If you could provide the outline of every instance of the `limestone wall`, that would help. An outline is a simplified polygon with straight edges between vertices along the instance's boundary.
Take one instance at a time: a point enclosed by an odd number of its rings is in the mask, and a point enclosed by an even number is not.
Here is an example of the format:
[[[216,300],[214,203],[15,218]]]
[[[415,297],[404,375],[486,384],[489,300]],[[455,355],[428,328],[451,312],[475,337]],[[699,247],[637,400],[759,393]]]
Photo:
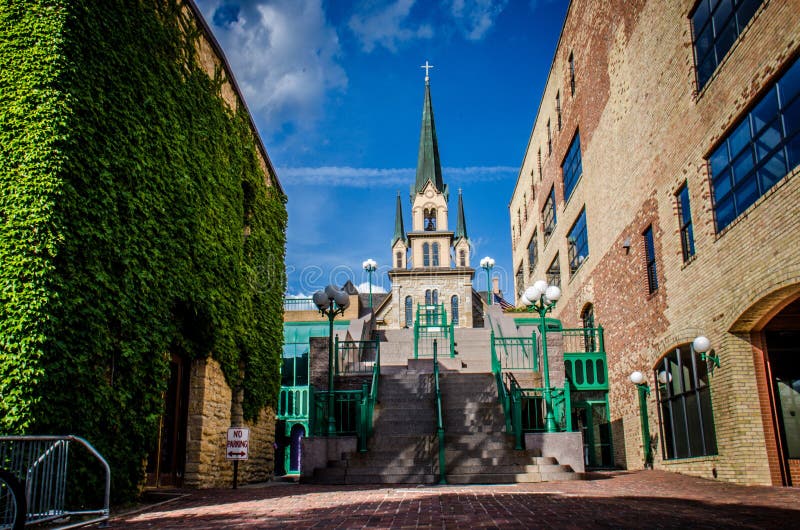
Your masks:
[[[233,473],[233,463],[225,458],[225,449],[228,429],[231,425],[231,405],[232,393],[226,382],[219,364],[213,359],[197,360],[192,363],[190,380],[186,467],[183,486],[194,488],[228,487],[232,485]],[[241,426],[250,428],[249,459],[239,463],[238,483],[260,482],[267,480],[273,475],[274,467],[275,409],[268,408],[261,411],[257,422],[246,422]]]

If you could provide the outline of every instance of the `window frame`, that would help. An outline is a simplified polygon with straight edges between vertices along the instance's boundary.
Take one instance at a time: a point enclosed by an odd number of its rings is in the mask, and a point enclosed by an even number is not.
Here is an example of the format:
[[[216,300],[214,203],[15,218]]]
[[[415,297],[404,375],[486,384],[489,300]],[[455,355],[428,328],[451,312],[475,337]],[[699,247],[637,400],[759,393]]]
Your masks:
[[[538,263],[538,232],[535,228],[530,240],[527,248],[528,252],[528,265],[529,275],[532,274]]]
[[[562,111],[560,97],[560,89],[556,95],[555,102],[556,100],[557,123],[557,130],[560,131],[562,130]]]
[[[574,55],[571,50],[568,61],[569,62],[570,80],[571,96],[575,95],[576,86],[575,77]]]
[[[555,187],[552,186],[549,193],[542,211],[543,232],[544,244],[546,247],[557,226],[557,218],[555,192]]]
[[[675,194],[675,198],[677,206],[678,220],[680,238],[683,260],[685,264],[695,256],[695,248],[693,232],[693,225],[691,215],[690,198],[689,196],[688,183],[684,182]]]
[[[561,288],[561,273],[560,268],[559,253],[556,253],[553,259],[546,272],[546,277],[548,285],[555,285]]]
[[[409,328],[413,326],[413,321],[414,317],[413,312],[413,300],[412,296],[408,295],[405,298],[405,326]]]
[[[715,426],[708,365],[693,348],[691,343],[680,345],[660,358],[654,367],[654,379],[657,385],[656,398],[663,460],[669,460],[713,456],[718,454]],[[661,371],[669,374],[667,383],[660,383],[658,376]],[[693,434],[699,436],[700,448],[696,447],[697,438],[692,438]],[[684,365],[687,359],[691,361],[691,366]],[[696,411],[691,409],[696,406]]]
[[[430,265],[430,245],[427,241],[422,244],[423,263],[423,267],[429,267]]]
[[[432,252],[431,261],[432,265],[430,266],[436,267],[440,266],[439,254],[440,246],[438,242],[433,242],[431,252]]]
[[[579,130],[576,131],[561,165],[562,175],[562,181],[564,192],[564,198],[565,202],[569,200],[577,185],[582,176],[582,155],[581,151]]]
[[[459,306],[458,295],[451,295],[451,323],[457,325],[459,321]]]
[[[586,209],[584,205],[569,231],[567,236],[568,250],[568,257],[570,274],[574,275],[589,256],[588,231],[586,220]],[[585,254],[580,254],[579,243],[580,241],[584,242],[582,246],[585,250]],[[582,231],[576,234],[576,230],[580,230],[582,223]]]
[[[651,223],[642,234],[643,236],[645,251],[645,259],[648,288],[648,294],[654,294],[658,289],[658,277],[655,247],[653,228]]]

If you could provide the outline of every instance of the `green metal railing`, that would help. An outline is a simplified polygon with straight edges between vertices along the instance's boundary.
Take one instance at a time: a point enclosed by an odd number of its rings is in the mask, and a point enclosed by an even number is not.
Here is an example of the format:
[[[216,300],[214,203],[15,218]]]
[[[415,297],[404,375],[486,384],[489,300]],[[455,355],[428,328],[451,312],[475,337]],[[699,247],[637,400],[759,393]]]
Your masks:
[[[428,305],[418,304],[414,329],[414,358],[433,356],[433,344],[447,344],[449,348],[449,354],[451,358],[455,357],[454,324],[448,321],[446,312],[443,304],[435,305]]]
[[[379,357],[380,343],[378,339],[365,341],[339,341],[337,336],[335,343],[336,375],[361,374],[369,374],[373,372],[376,361]]]
[[[283,302],[283,307],[284,311],[318,311],[318,309],[314,303],[312,298],[285,298]]]
[[[566,376],[575,390],[608,390],[608,383],[606,354],[604,348],[603,328],[601,326],[596,328],[588,328],[566,329],[562,331],[564,347],[564,360]]]
[[[538,357],[535,336],[529,337],[496,337],[493,330],[491,334],[492,363],[498,362],[500,370],[515,370],[538,371]],[[495,368],[493,364],[493,372]]]
[[[442,408],[442,401],[439,380],[439,371],[437,349],[437,341],[433,342],[433,363],[434,371],[435,393],[437,412],[437,427],[438,449],[439,468],[440,474],[439,484],[447,484],[446,475],[445,435]]]
[[[282,386],[280,390],[277,418],[281,420],[300,420],[307,419],[309,415],[309,385],[302,386]]]
[[[367,440],[373,433],[373,420],[374,408],[377,401],[380,372],[380,353],[378,349],[370,368],[372,375],[370,383],[363,383],[360,390],[334,390],[334,415],[336,422],[336,435],[357,435],[358,452],[367,452]],[[311,431],[315,436],[324,436],[329,435],[327,422],[329,402],[329,393],[325,391],[314,391],[312,386],[310,394],[311,410],[312,414],[310,419]]]

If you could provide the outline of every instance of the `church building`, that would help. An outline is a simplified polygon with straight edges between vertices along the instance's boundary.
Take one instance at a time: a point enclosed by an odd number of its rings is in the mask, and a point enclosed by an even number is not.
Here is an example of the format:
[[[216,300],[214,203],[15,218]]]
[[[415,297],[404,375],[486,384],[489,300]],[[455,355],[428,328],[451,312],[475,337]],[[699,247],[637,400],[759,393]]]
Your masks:
[[[443,180],[430,92],[430,79],[427,73],[431,66],[426,63],[425,89],[416,177],[410,193],[412,221],[411,231],[405,232],[400,194],[397,198],[394,235],[391,240],[392,268],[388,274],[392,284],[391,292],[376,309],[377,327],[387,329],[412,328],[418,306],[444,306],[448,318],[454,327],[473,327],[473,295],[472,281],[475,270],[470,266],[470,243],[467,234],[461,190],[459,190],[455,231],[451,230],[448,217],[450,190]]]

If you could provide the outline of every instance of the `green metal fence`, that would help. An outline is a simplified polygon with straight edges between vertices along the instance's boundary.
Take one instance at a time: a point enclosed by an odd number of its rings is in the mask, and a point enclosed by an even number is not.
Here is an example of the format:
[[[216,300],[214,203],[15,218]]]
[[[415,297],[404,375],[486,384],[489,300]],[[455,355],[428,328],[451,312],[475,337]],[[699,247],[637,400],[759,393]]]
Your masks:
[[[608,383],[606,354],[604,350],[603,327],[590,328],[564,329],[562,333],[564,340],[564,355],[565,373],[575,390],[608,390]]]
[[[309,385],[301,386],[283,386],[280,390],[277,418],[281,420],[303,420],[308,418],[309,414]]]
[[[451,358],[455,357],[454,326],[452,322],[448,322],[447,315],[443,304],[435,305],[428,305],[418,304],[414,329],[414,358],[427,357],[432,357],[434,342],[439,346],[446,345],[449,350],[449,354]]]
[[[437,408],[437,427],[438,449],[438,455],[440,479],[438,484],[447,484],[446,477],[445,433],[442,410],[442,397],[439,382],[439,370],[437,348],[438,343],[434,341],[433,348],[433,360],[436,404]]]
[[[374,366],[379,356],[380,343],[378,340],[358,341],[339,341],[337,336],[335,347],[336,369],[336,375],[361,374],[369,374],[373,372]]]
[[[562,329],[563,345],[563,351],[566,353],[577,353],[604,352],[604,339],[602,326],[595,328],[566,328]]]
[[[492,362],[499,362],[499,369],[505,371],[519,370],[532,371],[538,371],[538,359],[536,339],[535,336],[529,337],[496,337],[493,330],[491,336]]]

